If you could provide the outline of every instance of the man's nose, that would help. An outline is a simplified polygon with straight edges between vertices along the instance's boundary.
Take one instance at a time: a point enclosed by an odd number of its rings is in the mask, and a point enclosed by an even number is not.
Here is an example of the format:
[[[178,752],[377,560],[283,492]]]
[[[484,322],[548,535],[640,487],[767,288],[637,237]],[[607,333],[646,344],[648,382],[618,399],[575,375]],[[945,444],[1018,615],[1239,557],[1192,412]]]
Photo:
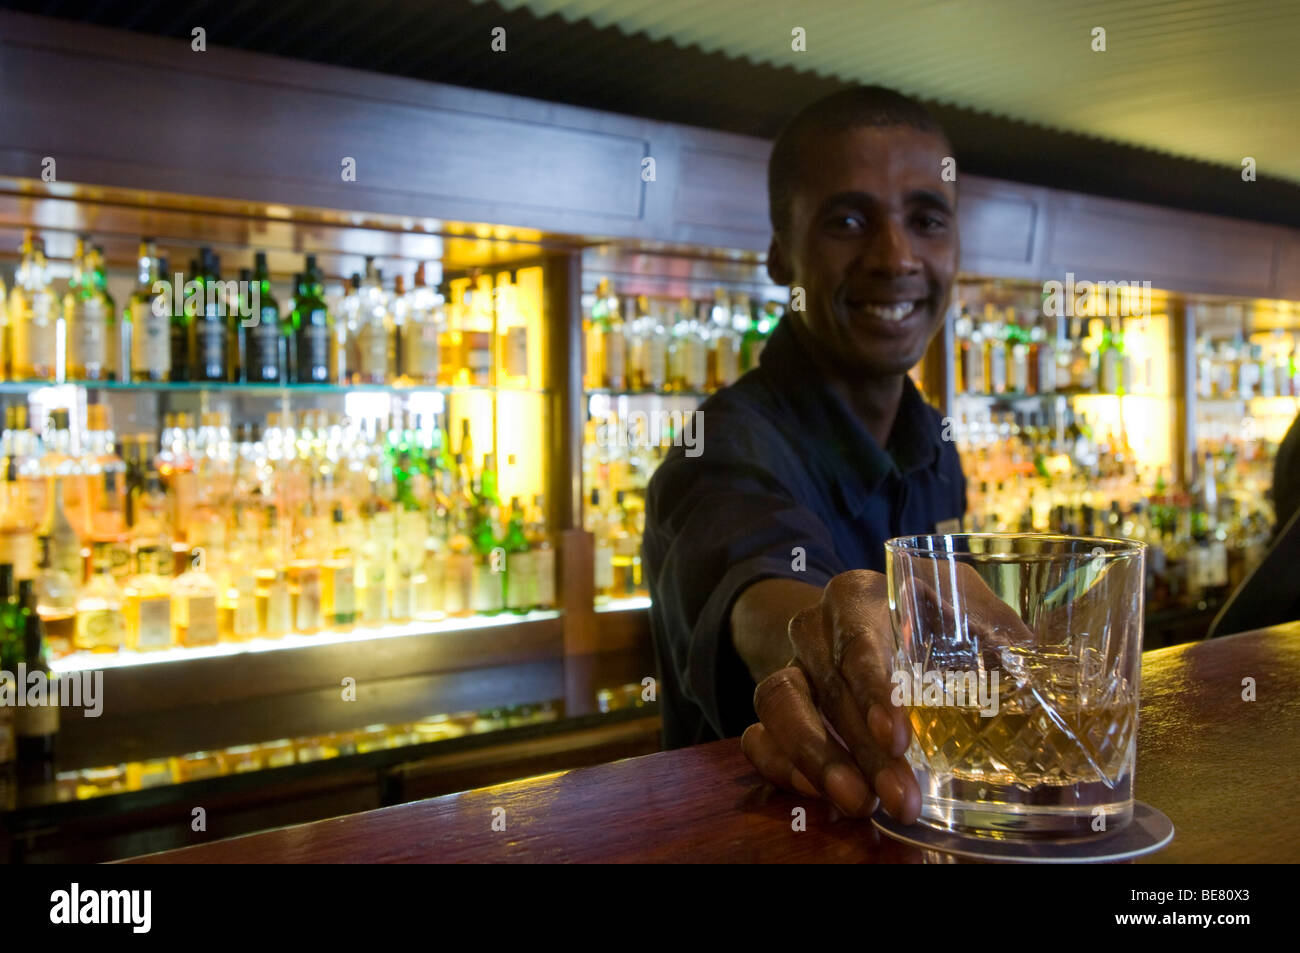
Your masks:
[[[862,263],[867,270],[889,276],[909,274],[920,270],[921,262],[914,252],[910,236],[904,223],[889,217],[881,225],[862,249]]]

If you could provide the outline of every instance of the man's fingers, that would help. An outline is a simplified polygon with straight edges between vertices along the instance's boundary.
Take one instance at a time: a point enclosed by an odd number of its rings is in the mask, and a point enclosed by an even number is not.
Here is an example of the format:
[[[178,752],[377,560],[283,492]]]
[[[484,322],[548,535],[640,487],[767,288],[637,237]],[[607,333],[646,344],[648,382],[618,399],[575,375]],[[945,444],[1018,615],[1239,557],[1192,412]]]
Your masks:
[[[798,665],[805,674],[815,706],[820,710],[832,733],[848,750],[865,778],[870,778],[887,763],[888,757],[874,740],[866,716],[866,707],[862,705],[836,665],[824,611],[825,597],[822,604],[802,611],[790,621],[790,637],[797,654]]]
[[[793,764],[776,743],[773,737],[760,722],[750,726],[741,737],[741,747],[747,758],[767,781],[785,790],[794,790],[810,796],[821,798],[821,794]]]
[[[830,736],[814,703],[804,673],[797,667],[786,667],[769,676],[756,687],[754,702],[755,709],[765,729],[780,750],[797,770],[819,791],[830,798],[844,813],[855,816],[869,813],[873,806],[874,798],[867,780],[842,747]],[[780,765],[773,765],[773,770],[780,770]]]

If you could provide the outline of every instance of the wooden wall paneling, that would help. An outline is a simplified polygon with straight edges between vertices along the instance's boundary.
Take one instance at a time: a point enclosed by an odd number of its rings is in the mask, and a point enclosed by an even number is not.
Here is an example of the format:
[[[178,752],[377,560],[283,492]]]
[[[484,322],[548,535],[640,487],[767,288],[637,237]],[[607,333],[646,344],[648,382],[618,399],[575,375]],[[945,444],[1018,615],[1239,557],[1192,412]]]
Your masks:
[[[641,163],[656,124],[627,117],[219,48],[196,54],[183,42],[6,13],[0,19],[5,67],[0,77],[6,120],[0,127],[0,174],[39,179],[44,156],[56,158],[59,180],[305,206],[544,228],[548,231],[646,236]],[[356,181],[343,180],[343,158],[356,159]]]
[[[1051,232],[1041,275],[1062,281],[1067,270],[1080,279],[1122,281],[1150,281],[1153,287],[1186,293],[1215,294],[1269,297],[1273,291],[1275,245],[1283,231],[1270,226],[1083,195],[1053,191],[1050,198]]]
[[[1287,231],[1279,237],[1277,271],[1273,297],[1293,301],[1300,301],[1300,232]]]
[[[672,184],[671,240],[696,244],[766,253],[771,237],[767,203],[767,160],[772,144],[763,140],[696,129],[678,128],[677,179]]]
[[[961,244],[961,271],[991,277],[1034,278],[1040,274],[1043,251],[1046,244],[1048,189],[986,179],[968,175],[959,177],[959,197],[958,210]]]

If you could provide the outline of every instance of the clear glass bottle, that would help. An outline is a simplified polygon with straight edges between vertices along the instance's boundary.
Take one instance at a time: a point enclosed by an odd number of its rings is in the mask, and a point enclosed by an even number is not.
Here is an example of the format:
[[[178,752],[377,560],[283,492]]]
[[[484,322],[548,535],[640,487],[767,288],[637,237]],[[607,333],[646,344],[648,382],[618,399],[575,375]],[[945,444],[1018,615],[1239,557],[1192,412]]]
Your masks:
[[[129,354],[130,379],[139,382],[164,382],[170,380],[171,362],[171,296],[155,296],[154,284],[160,280],[159,264],[153,240],[145,238],[139,248],[137,284],[124,316],[125,354]]]
[[[368,384],[387,384],[393,379],[394,319],[388,295],[382,289],[382,272],[375,266],[373,258],[366,258],[366,278],[360,290],[360,308],[357,338],[358,371],[357,382]]]
[[[47,644],[52,658],[60,658],[72,652],[74,643],[77,592],[81,582],[80,571],[75,577],[57,567],[49,555],[49,540],[42,540],[42,558],[35,586],[37,602],[36,610],[45,627]]]
[[[740,358],[741,336],[735,326],[735,317],[730,299],[725,289],[717,287],[710,317],[711,325],[707,333],[708,348],[707,365],[707,387],[713,389],[728,386],[736,380],[740,372]]]
[[[173,625],[176,644],[193,647],[216,644],[219,639],[217,611],[217,589],[215,581],[207,571],[207,554],[201,550],[193,550],[187,569],[175,579],[171,588]]]
[[[514,387],[527,387],[529,382],[528,325],[522,311],[518,289],[512,281],[508,272],[501,272],[495,291],[497,312],[497,386]]]
[[[443,296],[427,285],[425,265],[421,262],[417,267],[412,290],[409,294],[403,331],[401,375],[414,384],[437,385],[440,377],[440,342],[445,331],[446,309]]]
[[[58,305],[50,285],[43,243],[28,229],[24,234],[21,263],[16,274],[8,311],[11,334],[11,352],[12,375],[14,380],[60,380],[58,336],[62,321]]]
[[[154,539],[136,547],[134,555],[134,571],[124,586],[124,611],[127,647],[137,651],[149,651],[169,648],[174,645],[175,634],[172,626],[170,581],[172,564],[170,547],[160,548]]]
[[[76,600],[76,617],[74,629],[74,646],[77,650],[101,653],[116,652],[123,647],[126,630],[123,609],[123,594],[113,575],[113,556],[105,544],[95,544],[92,555],[92,573],[78,592]]]

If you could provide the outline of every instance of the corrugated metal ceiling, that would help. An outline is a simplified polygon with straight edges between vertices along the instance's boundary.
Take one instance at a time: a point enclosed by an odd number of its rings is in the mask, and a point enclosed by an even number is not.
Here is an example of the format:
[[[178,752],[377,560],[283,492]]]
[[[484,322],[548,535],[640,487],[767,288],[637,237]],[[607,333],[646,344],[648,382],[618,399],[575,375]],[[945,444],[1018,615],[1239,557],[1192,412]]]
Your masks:
[[[1244,156],[1255,157],[1260,174],[1300,181],[1300,4],[1293,0],[1096,0],[1084,4],[1047,0],[924,0],[907,4],[836,0],[799,3],[775,0],[497,0],[508,9],[525,8],[540,17],[557,14],[569,23],[582,21],[675,44],[842,81],[881,83],[928,100],[974,109],[1057,129],[1239,168]],[[790,37],[795,26],[806,30],[807,51],[793,51]],[[1106,51],[1094,53],[1092,30],[1104,28]]]

